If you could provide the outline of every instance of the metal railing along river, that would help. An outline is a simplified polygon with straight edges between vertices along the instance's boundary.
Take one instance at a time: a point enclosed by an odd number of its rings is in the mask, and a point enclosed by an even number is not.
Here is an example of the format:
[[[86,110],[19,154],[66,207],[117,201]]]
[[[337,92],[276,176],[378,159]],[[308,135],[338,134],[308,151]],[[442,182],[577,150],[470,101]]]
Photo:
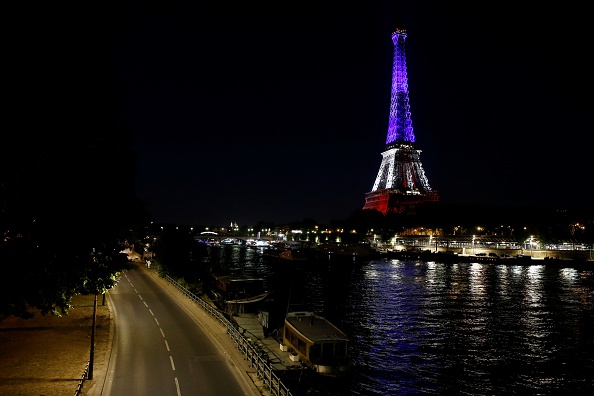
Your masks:
[[[268,363],[269,359],[268,354],[256,345],[236,328],[238,327],[229,321],[220,310],[208,303],[185,288],[168,275],[165,275],[165,279],[178,289],[182,293],[192,300],[212,316],[221,322],[226,328],[227,332],[236,344],[238,349],[244,354],[251,367],[255,368],[257,376],[270,391],[271,396],[292,396],[290,390],[283,384],[278,376],[273,372],[272,368]]]

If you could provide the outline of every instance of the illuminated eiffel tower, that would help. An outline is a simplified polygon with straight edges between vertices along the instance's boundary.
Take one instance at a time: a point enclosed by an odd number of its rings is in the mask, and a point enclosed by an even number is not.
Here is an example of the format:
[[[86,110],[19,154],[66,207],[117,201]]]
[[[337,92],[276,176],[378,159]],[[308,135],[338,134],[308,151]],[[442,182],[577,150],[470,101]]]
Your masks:
[[[392,35],[394,46],[391,99],[388,130],[385,149],[382,153],[382,160],[379,171],[371,191],[365,194],[365,204],[363,209],[371,209],[379,211],[385,215],[389,213],[396,213],[413,212],[417,205],[429,202],[439,202],[438,192],[431,189],[420,160],[421,149],[416,149],[410,110],[405,48],[406,31],[398,28]]]

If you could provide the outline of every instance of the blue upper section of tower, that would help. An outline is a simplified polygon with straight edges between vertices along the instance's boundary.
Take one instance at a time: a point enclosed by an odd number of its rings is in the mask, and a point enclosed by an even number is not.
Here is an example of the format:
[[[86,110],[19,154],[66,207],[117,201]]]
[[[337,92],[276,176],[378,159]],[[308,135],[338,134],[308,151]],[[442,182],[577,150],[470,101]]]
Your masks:
[[[392,38],[394,46],[391,99],[388,129],[386,144],[389,145],[393,143],[408,142],[413,143],[415,142],[410,111],[405,47],[406,33],[405,29],[397,29],[392,34]]]

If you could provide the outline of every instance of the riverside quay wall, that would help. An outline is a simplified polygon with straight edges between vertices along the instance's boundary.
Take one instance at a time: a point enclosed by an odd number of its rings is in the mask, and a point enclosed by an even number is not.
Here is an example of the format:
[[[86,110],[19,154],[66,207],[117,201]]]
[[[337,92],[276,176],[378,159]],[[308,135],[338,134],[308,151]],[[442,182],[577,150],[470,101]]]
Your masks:
[[[561,268],[570,267],[588,269],[594,269],[594,259],[586,257],[552,257],[543,253],[541,257],[520,254],[513,256],[480,254],[476,255],[460,254],[451,251],[443,252],[433,252],[426,250],[422,251],[404,250],[398,251],[386,251],[381,254],[388,258],[407,260],[433,261],[439,263],[485,263],[500,264],[523,265],[534,265],[545,264]]]
[[[397,237],[388,245],[376,246],[382,250],[445,253],[468,256],[491,256],[503,258],[525,256],[535,259],[593,260],[594,253],[590,246],[586,248],[582,245],[564,245],[556,249],[539,249],[529,244],[522,244],[512,238],[487,236],[473,236],[469,235],[459,236],[403,236]]]

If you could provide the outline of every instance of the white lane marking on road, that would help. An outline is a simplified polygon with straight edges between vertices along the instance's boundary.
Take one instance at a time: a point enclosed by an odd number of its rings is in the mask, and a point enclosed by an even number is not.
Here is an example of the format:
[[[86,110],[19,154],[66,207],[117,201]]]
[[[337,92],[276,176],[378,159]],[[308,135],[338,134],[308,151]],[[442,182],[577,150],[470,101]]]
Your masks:
[[[147,303],[143,301],[144,304],[147,308],[148,306],[148,304]]]
[[[174,363],[173,358],[174,357],[170,356],[171,366],[172,366],[172,370],[175,371],[175,367]]]
[[[150,312],[153,317],[154,315],[154,314],[150,308],[149,311]]]
[[[155,320],[158,326],[159,325],[160,325],[156,317]]]
[[[167,351],[170,351],[170,348],[168,344],[167,340],[165,340],[165,343]]]
[[[165,335],[161,327],[160,329],[161,333],[163,337],[164,339],[165,337]]]
[[[178,380],[176,376],[175,378],[175,382],[177,391],[177,395],[180,396],[181,396],[181,393]]]
[[[139,293],[139,298],[144,301],[141,295]]]

